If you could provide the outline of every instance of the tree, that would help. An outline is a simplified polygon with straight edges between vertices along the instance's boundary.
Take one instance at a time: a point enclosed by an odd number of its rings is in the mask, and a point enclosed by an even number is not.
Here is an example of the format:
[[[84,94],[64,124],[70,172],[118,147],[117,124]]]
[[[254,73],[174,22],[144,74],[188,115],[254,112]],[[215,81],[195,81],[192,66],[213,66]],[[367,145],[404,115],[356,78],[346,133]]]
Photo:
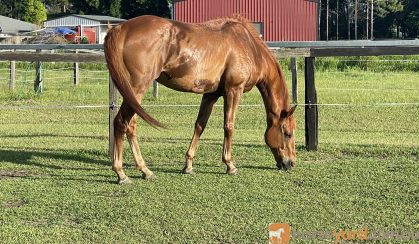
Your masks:
[[[8,0],[0,0],[0,14],[8,17],[17,19],[21,19],[21,17],[25,7],[23,2],[22,1]]]
[[[71,0],[72,4],[72,9],[75,13],[80,14],[103,14],[102,9],[99,8],[100,6],[101,1],[97,0]]]
[[[373,35],[378,38],[383,38],[400,37],[399,33],[401,22],[401,13],[402,15],[404,5],[402,4],[401,0],[375,0],[374,3],[374,26],[375,26]]]
[[[372,36],[379,38],[398,37],[416,37],[419,28],[416,21],[417,11],[419,8],[419,0],[338,0],[330,1],[324,0],[319,2],[321,3],[320,22],[320,36],[322,40],[328,39],[335,39],[338,37],[342,39],[354,39],[355,36],[358,39],[366,39]],[[374,34],[369,31],[373,29],[371,23],[374,22]],[[326,26],[329,25],[328,32]],[[329,8],[329,16],[327,13]]]
[[[147,14],[159,16],[164,17],[170,17],[170,12],[167,0],[122,0],[121,5],[121,9],[122,17],[127,19]]]
[[[110,13],[109,14],[114,17],[121,17],[121,0],[111,0],[110,6],[109,9]]]
[[[44,0],[47,10],[47,13],[50,15],[54,15],[66,12],[66,10],[70,8],[70,5],[69,0]]]
[[[415,38],[419,37],[419,1],[417,0],[404,0],[404,10],[401,23],[401,29],[403,33],[405,38]]]
[[[47,15],[45,5],[39,0],[25,0],[24,3],[24,10],[22,16],[22,20],[30,22],[38,25],[42,25],[43,22],[47,19]]]

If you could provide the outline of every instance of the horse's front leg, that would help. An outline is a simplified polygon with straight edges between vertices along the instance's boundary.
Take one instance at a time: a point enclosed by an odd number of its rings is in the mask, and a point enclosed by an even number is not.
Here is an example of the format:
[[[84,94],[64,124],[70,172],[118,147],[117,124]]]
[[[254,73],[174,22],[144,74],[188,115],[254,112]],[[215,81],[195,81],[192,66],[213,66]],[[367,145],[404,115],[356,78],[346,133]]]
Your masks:
[[[232,88],[228,90],[224,96],[224,139],[222,161],[227,165],[227,174],[232,175],[238,175],[238,169],[234,165],[232,161],[232,140],[237,110],[239,104],[240,98],[244,90],[237,88]]]
[[[193,172],[192,162],[195,155],[197,145],[201,135],[205,129],[207,123],[209,118],[212,111],[213,106],[219,98],[219,95],[211,94],[204,94],[201,103],[197,119],[195,123],[195,127],[193,136],[188,150],[185,156],[185,165],[182,172],[186,174],[192,174]]]

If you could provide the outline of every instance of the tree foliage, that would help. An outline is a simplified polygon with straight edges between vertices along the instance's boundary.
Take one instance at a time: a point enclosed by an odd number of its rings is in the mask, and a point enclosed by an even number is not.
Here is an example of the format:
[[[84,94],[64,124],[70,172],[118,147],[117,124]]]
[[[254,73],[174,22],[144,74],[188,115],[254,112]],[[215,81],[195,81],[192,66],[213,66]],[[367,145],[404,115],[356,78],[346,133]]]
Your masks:
[[[43,23],[47,18],[47,12],[44,3],[43,3],[39,0],[27,0],[23,1],[24,10],[22,16],[22,20],[33,23],[38,25],[42,25]]]
[[[121,0],[111,0],[110,3],[109,11],[109,15],[116,17],[121,17]]]
[[[354,39],[355,33],[355,24],[359,33],[357,33],[358,39],[362,39],[371,38],[371,12],[373,3],[373,38],[414,38],[418,37],[419,25],[418,20],[419,0],[329,0],[321,0],[322,4],[321,11],[321,29],[320,34],[322,40],[327,39],[326,23],[329,22],[329,39]],[[327,16],[327,8],[329,2],[329,16]],[[355,9],[355,2],[357,2],[358,9]],[[355,20],[355,15],[358,18]]]
[[[22,18],[22,15],[24,11],[24,3],[23,1],[7,0],[0,0],[0,15],[3,15],[11,18],[20,19]]]
[[[52,15],[59,14],[66,11],[66,10],[70,8],[70,4],[69,0],[45,0],[44,2],[45,4],[49,15]]]
[[[77,13],[84,14],[94,14],[107,15],[129,19],[138,16],[147,14],[160,16],[165,17],[170,17],[170,13],[167,0],[100,0],[72,0],[73,3],[72,10]]]
[[[419,37],[419,0],[404,0],[404,6],[403,17],[402,15],[403,20],[401,23],[401,29],[406,35],[408,37],[412,38]]]

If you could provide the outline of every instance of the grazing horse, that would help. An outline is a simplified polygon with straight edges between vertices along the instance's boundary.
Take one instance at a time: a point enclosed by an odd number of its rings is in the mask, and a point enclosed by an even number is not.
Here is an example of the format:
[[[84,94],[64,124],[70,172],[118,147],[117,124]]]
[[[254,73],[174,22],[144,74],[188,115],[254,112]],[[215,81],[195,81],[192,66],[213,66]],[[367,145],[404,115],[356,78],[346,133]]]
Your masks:
[[[135,159],[136,168],[143,173],[144,179],[155,179],[154,173],[148,169],[142,157],[136,137],[136,114],[153,127],[165,127],[148,114],[141,105],[141,101],[147,89],[154,79],[168,87],[178,91],[203,94],[193,136],[189,148],[186,153],[186,160],[183,172],[189,174],[193,173],[192,163],[199,139],[205,128],[213,107],[219,97],[224,98],[224,140],[222,158],[227,167],[227,174],[234,175],[239,172],[232,162],[232,139],[237,108],[242,94],[257,86],[263,99],[266,110],[267,126],[265,134],[265,141],[274,155],[278,168],[289,169],[294,166],[296,158],[294,136],[296,124],[293,114],[295,107],[290,107],[288,94],[283,73],[275,59],[251,23],[239,16],[218,19],[198,24],[189,24],[152,16],[141,16],[125,22],[111,29],[106,36],[104,46],[106,60],[113,81],[124,99],[114,122],[115,147],[112,168],[118,176],[118,183],[122,184],[130,181],[123,170],[122,155],[123,135],[126,134]]]

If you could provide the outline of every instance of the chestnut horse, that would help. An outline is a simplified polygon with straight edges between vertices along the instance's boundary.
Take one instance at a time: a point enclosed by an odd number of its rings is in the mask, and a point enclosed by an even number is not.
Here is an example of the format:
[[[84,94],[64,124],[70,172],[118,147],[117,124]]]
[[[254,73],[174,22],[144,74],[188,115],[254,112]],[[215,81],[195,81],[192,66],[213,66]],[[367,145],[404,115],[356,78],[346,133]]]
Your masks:
[[[198,24],[189,24],[152,16],[142,16],[127,21],[111,29],[106,36],[104,47],[106,60],[113,81],[124,99],[114,122],[115,147],[112,168],[116,173],[120,184],[131,182],[123,170],[122,155],[123,135],[126,134],[135,159],[136,168],[142,172],[145,179],[155,179],[154,173],[148,169],[142,157],[136,137],[136,114],[153,127],[163,127],[165,126],[147,114],[141,105],[142,98],[153,80],[175,90],[203,94],[193,136],[189,148],[186,153],[186,160],[183,172],[187,174],[193,173],[192,163],[199,139],[205,128],[213,107],[218,98],[222,96],[224,100],[224,140],[222,158],[227,167],[227,174],[234,175],[239,172],[232,162],[232,139],[237,108],[242,94],[257,86],[262,96],[266,110],[267,128],[265,134],[265,141],[274,155],[278,168],[289,169],[294,166],[296,158],[294,135],[296,124],[293,114],[295,107],[290,107],[288,94],[283,73],[275,59],[251,23],[239,16],[214,20]]]

